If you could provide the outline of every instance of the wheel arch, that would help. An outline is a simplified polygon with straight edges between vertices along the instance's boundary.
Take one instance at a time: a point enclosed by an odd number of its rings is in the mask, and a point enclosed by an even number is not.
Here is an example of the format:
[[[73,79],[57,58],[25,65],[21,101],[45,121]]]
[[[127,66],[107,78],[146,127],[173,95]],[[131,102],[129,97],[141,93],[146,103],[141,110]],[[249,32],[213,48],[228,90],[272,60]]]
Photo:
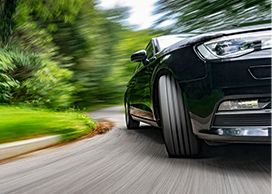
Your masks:
[[[158,92],[158,86],[159,78],[164,75],[172,75],[176,78],[175,74],[173,73],[171,69],[165,66],[163,67],[158,68],[153,72],[156,72],[152,75],[151,84],[151,90],[152,88],[151,95],[152,105],[154,117],[155,118],[157,123],[160,128],[161,126],[160,111],[159,107]]]

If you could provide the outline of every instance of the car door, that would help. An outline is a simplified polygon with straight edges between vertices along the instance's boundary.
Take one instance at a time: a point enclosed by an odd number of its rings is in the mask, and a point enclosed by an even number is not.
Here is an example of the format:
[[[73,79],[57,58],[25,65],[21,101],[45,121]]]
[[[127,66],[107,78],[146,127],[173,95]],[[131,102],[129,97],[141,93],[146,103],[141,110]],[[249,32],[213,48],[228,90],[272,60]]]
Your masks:
[[[150,96],[151,98],[150,89],[150,81],[152,73],[151,63],[144,65],[143,62],[140,62],[135,70],[134,74],[133,76],[129,82],[128,87],[128,94],[127,94],[130,100],[130,114],[133,116],[149,120],[153,120],[153,114],[151,108],[151,101]],[[152,40],[150,42],[146,48],[147,54],[147,58],[150,60],[154,55]]]

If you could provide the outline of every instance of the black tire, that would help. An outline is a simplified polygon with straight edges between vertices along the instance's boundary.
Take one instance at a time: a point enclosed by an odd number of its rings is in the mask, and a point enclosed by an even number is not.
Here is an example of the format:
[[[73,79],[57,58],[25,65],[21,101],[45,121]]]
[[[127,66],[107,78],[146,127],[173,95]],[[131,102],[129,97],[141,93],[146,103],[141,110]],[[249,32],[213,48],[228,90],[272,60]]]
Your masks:
[[[172,75],[162,75],[159,80],[158,89],[160,112],[160,117],[161,117],[163,133],[166,147],[169,157],[189,157],[198,155],[199,149],[198,140],[194,134],[193,135],[190,119],[187,108],[182,95],[182,92],[177,82]]]
[[[140,122],[132,119],[131,115],[130,114],[129,107],[128,103],[125,103],[125,117],[127,129],[132,129],[139,128]]]

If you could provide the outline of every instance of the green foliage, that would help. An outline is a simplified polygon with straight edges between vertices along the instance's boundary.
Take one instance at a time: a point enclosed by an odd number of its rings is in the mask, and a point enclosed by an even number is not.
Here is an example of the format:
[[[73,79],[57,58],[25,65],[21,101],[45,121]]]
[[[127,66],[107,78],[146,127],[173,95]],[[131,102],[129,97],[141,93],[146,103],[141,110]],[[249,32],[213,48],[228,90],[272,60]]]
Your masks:
[[[0,95],[0,99],[2,103],[17,104],[21,102],[37,105],[43,105],[49,107],[68,107],[71,103],[71,95],[74,88],[66,80],[73,75],[70,71],[66,69],[58,67],[57,63],[52,61],[37,54],[32,53],[14,48],[7,49],[0,49],[0,88],[1,86]]]
[[[0,35],[2,40],[2,44],[1,46],[7,47],[10,43],[11,38],[13,29],[13,15],[15,12],[17,1],[18,0],[6,0],[1,4],[0,9],[0,22],[1,20],[0,27]]]
[[[47,107],[56,108],[56,107],[61,108],[67,108],[73,103],[73,99],[72,95],[75,87],[67,81],[72,77],[72,72],[64,68],[60,68],[56,62],[51,61],[47,59],[48,60],[42,60],[45,66],[37,71],[34,77],[31,78],[22,83],[22,87],[27,91],[27,96],[22,96],[22,99],[17,98],[17,101],[19,101],[31,104],[42,105]]]
[[[12,45],[23,50],[27,50],[31,52],[37,53],[41,53],[44,55],[50,55],[52,56],[56,54],[56,46],[53,44],[52,39],[53,39],[51,34],[49,33],[47,29],[40,26],[38,22],[33,20],[28,14],[29,14],[28,10],[29,8],[24,5],[20,4],[17,7],[17,14],[14,20],[16,27],[14,30],[14,35],[12,41]]]
[[[55,23],[57,21],[62,21],[65,23],[70,23],[74,22],[76,17],[77,17],[79,12],[82,8],[83,4],[86,0],[49,0],[44,1],[38,0],[28,0],[24,1],[21,1],[21,5],[22,4],[29,8],[29,13],[37,20],[42,21],[46,21],[47,23],[46,28],[53,32],[57,29],[57,27]]]
[[[86,3],[80,12],[74,23],[68,24],[58,23],[58,29],[53,35],[53,40],[59,48],[58,51],[64,55],[72,57],[70,62],[74,64],[68,68],[74,72],[74,77],[70,80],[76,88],[75,93],[76,100],[75,105],[82,108],[98,104],[116,104],[122,101],[126,83],[128,78],[132,74],[135,64],[130,62],[130,55],[137,50],[143,49],[152,36],[152,33],[145,31],[140,33],[124,27],[117,20],[125,18],[126,9],[121,8],[110,10],[99,11],[92,8],[93,4]],[[133,44],[138,41],[143,44]]]
[[[267,23],[271,23],[271,1],[267,0],[192,0],[159,0],[157,4],[158,7],[156,13],[160,14],[165,13],[157,22],[157,24],[169,20],[175,21],[173,25],[169,27],[175,32],[204,32],[222,29],[227,28],[233,28],[232,26],[240,25],[240,26],[256,24]]]
[[[11,141],[31,138],[40,136],[56,134],[63,134],[63,141],[66,141],[77,138],[88,133],[92,129],[96,126],[95,122],[88,117],[87,115],[73,110],[66,112],[55,112],[51,110],[46,109],[36,108],[18,107],[0,106],[0,143],[5,143]]]
[[[54,1],[27,0],[16,2],[16,11],[11,14],[12,22],[6,23],[12,27],[13,33],[10,38],[12,47],[1,51],[3,57],[0,62],[7,64],[7,68],[2,65],[1,78],[1,102],[13,104],[24,103],[57,108],[55,107],[65,108],[72,106],[83,108],[98,104],[115,104],[121,102],[128,78],[130,77],[136,64],[129,61],[130,55],[136,51],[144,48],[154,33],[150,31],[140,31],[138,32],[123,26],[120,22],[127,17],[127,8],[119,8],[108,10],[98,10],[95,6],[95,1],[91,0],[66,0]]]
[[[40,62],[35,56],[34,54],[25,55],[22,51],[18,50],[8,49],[0,49],[0,83],[1,87],[0,94],[0,98],[1,102],[7,102],[5,103],[11,102],[16,94],[20,87],[21,82],[22,82],[29,77],[32,77],[37,66],[36,64]]]
[[[72,139],[87,133],[95,124],[89,117],[76,111],[62,112],[56,112],[36,107],[44,107],[61,110],[74,106],[82,108],[104,104],[114,104],[121,103],[128,78],[130,77],[136,64],[130,61],[130,55],[136,51],[143,49],[155,33],[151,31],[135,31],[122,25],[121,21],[127,16],[127,8],[120,8],[109,10],[97,10],[94,0],[49,0],[45,1],[37,0],[0,0],[1,11],[0,16],[0,33],[2,46],[0,53],[0,143],[50,134],[65,134],[64,140]],[[21,107],[27,104],[34,108]],[[2,106],[8,104],[13,106]]]

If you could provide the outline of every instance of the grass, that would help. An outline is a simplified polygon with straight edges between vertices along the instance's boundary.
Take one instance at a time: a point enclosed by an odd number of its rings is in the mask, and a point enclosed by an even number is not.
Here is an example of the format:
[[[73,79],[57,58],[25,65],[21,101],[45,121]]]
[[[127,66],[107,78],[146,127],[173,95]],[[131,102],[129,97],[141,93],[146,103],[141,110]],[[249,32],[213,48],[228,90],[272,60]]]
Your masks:
[[[63,141],[67,141],[75,139],[88,133],[92,129],[96,127],[96,123],[85,114],[76,111],[58,112],[46,109],[37,108],[5,106],[0,106],[0,143],[4,143],[31,138],[47,135],[59,134],[63,134]]]

